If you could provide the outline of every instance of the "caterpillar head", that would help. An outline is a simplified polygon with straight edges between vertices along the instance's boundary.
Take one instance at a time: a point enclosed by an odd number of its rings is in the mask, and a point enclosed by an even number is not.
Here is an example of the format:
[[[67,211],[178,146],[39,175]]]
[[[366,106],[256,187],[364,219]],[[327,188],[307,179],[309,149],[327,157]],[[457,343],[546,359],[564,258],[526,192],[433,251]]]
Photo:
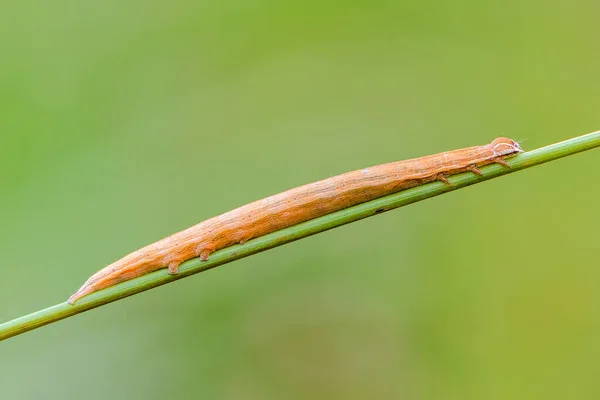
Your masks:
[[[498,156],[506,156],[513,155],[519,153],[523,151],[519,144],[515,141],[511,139],[503,137],[499,137],[494,140],[490,145],[493,152]]]

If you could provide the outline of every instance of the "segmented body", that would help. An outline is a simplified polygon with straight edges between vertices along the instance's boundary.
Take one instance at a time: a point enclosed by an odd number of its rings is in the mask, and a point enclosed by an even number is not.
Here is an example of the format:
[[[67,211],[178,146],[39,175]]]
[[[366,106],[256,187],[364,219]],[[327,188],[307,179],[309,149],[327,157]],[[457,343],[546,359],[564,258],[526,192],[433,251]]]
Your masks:
[[[94,274],[68,301],[72,304],[78,299],[90,293],[162,268],[168,268],[170,273],[175,274],[182,262],[197,257],[206,260],[212,252],[239,243],[361,203],[435,180],[448,182],[445,176],[466,171],[480,172],[477,167],[497,162],[507,166],[504,158],[522,151],[515,141],[505,138],[497,138],[491,144],[461,149],[428,156],[385,164],[350,172],[298,187],[248,204],[205,221],[140,249],[111,264]]]

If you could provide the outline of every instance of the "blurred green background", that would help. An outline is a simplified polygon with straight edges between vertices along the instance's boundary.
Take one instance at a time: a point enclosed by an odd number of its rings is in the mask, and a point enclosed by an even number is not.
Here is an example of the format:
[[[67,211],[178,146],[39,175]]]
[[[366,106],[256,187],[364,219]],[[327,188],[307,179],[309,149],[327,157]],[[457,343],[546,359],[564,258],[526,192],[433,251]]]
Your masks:
[[[599,129],[600,51],[597,24],[600,5],[586,1],[318,1],[88,2],[2,2],[0,14],[0,249],[1,255],[0,320],[5,321],[66,300],[93,272],[131,251],[212,216],[288,188],[358,168],[488,142],[501,135],[519,139],[526,150]],[[554,399],[599,397],[600,305],[598,257],[599,151],[591,151],[417,204],[278,248],[92,311],[0,343],[0,396],[4,399],[161,399],[165,398],[242,399]]]

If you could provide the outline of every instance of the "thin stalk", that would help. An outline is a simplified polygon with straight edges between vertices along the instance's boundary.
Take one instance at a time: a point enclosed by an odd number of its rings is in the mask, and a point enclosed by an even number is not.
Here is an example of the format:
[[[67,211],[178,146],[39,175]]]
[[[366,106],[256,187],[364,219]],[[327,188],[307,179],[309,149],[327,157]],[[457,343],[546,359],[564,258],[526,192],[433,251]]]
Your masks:
[[[510,168],[495,164],[482,167],[482,176],[469,172],[454,175],[449,178],[450,184],[437,181],[429,183],[329,214],[252,240],[243,245],[236,245],[215,252],[208,261],[203,262],[198,259],[193,259],[182,264],[177,275],[169,275],[165,268],[91,294],[77,301],[74,306],[64,302],[12,320],[0,325],[0,341],[77,314],[124,298],[248,256],[371,216],[484,181],[571,155],[600,146],[600,131],[598,131],[517,155],[507,160]]]

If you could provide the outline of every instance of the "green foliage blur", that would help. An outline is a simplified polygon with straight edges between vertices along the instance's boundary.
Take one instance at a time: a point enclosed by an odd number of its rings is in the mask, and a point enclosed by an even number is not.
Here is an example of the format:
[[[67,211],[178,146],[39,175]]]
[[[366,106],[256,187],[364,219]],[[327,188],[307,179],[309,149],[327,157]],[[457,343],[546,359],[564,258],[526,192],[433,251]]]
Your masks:
[[[0,14],[0,322],[65,301],[93,272],[133,250],[222,212],[295,186],[354,169],[488,142],[497,136],[510,136],[528,150],[600,128],[598,20],[599,2],[529,1],[200,1],[43,1],[2,3]],[[600,308],[598,151],[591,151],[423,202],[281,247],[86,313],[0,343],[0,399],[599,399]]]

